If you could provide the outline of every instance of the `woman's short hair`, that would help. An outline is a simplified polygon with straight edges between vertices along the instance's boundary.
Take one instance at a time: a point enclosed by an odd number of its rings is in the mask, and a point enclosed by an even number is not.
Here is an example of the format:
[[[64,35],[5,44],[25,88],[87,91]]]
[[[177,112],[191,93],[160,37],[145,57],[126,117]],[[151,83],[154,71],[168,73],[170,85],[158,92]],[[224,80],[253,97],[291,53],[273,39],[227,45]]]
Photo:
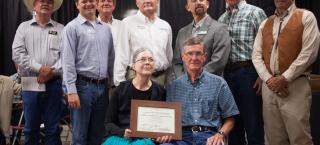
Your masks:
[[[139,54],[143,52],[148,51],[153,55],[153,53],[150,49],[146,48],[141,48],[137,49],[137,50],[133,52],[132,62],[134,63],[136,60]]]

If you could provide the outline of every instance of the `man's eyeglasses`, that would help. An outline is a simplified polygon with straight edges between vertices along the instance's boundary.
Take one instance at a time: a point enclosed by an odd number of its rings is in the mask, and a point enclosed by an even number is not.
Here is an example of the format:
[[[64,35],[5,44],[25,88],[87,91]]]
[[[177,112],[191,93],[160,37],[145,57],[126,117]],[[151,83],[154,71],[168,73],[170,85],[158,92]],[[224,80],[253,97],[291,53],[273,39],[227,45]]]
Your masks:
[[[147,62],[147,61],[152,63],[153,61],[154,63],[154,59],[151,57],[147,58],[142,58],[135,61],[135,62],[139,62],[139,61],[144,63]]]

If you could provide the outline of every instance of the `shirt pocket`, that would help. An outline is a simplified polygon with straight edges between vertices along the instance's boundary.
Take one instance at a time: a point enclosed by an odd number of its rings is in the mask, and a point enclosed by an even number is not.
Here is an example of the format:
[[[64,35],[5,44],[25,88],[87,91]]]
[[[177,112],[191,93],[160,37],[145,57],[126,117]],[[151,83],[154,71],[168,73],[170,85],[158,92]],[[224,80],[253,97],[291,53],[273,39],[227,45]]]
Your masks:
[[[169,38],[167,37],[169,36],[168,31],[166,28],[160,28],[156,31],[157,32],[152,35],[154,35],[153,37],[157,46],[159,47],[157,48],[162,48],[160,49],[166,48],[168,41]]]
[[[251,20],[244,18],[238,20],[233,22],[232,27],[228,29],[231,29],[231,37],[232,35],[234,39],[239,40],[243,40],[247,41],[250,38],[254,38],[255,30],[253,29],[254,27],[253,22],[252,24]]]
[[[59,37],[56,35],[49,35],[49,45],[50,55],[53,57],[51,58],[58,59],[60,54],[59,43]]]
[[[217,101],[216,101],[213,99],[209,99],[201,101],[202,111],[202,118],[208,119],[209,120],[213,120],[211,119],[216,118],[217,114]]]

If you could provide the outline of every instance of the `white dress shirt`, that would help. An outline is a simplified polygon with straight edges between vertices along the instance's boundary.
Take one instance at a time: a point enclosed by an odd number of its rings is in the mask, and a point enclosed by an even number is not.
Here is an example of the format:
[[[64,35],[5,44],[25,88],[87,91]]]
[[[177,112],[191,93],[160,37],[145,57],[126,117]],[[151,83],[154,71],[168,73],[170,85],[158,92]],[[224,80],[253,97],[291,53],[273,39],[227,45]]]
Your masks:
[[[171,64],[173,55],[172,46],[172,31],[170,25],[165,21],[157,17],[156,17],[154,21],[150,21],[147,17],[145,17],[139,10],[136,15],[130,16],[124,19],[123,20],[124,27],[121,29],[120,38],[117,43],[117,51],[115,60],[114,77],[114,81],[115,85],[119,85],[119,83],[126,80],[125,77],[126,71],[128,66],[131,66],[132,62],[132,56],[135,51],[141,48],[146,48],[150,49],[153,53],[155,60],[155,70],[158,71],[166,70]]]
[[[317,57],[320,40],[320,36],[316,18],[311,11],[304,10],[302,20],[304,27],[302,39],[302,48],[300,53],[298,56],[289,67],[282,75],[286,78],[286,80],[290,82],[294,80],[302,74],[305,73],[311,73],[305,70],[315,61]],[[262,57],[262,44],[263,40],[262,31],[264,27],[267,20],[265,20],[261,25],[255,40],[253,53],[252,54],[252,60],[259,75],[265,82],[273,76],[269,73],[265,65],[264,61]],[[295,4],[293,4],[287,9],[288,16],[277,16],[274,21],[273,26],[273,39],[276,40],[278,39],[278,34],[280,22],[280,18],[284,17],[282,25],[281,30],[285,27],[291,17],[293,12],[296,8]],[[271,71],[276,75],[279,71],[278,53],[276,50],[278,50],[274,45],[271,55],[270,61],[270,65]]]

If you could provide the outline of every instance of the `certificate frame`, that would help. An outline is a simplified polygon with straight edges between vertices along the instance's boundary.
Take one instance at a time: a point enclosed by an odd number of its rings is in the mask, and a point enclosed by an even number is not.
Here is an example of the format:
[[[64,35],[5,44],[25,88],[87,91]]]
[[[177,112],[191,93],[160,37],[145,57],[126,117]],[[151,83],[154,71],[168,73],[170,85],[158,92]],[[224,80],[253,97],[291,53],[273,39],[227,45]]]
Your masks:
[[[132,132],[132,137],[138,137],[155,138],[168,135],[173,137],[171,138],[174,140],[180,140],[182,139],[182,135],[181,116],[181,104],[177,102],[171,102],[157,101],[141,100],[137,100],[133,99],[132,101],[131,99],[131,111],[130,124],[130,128]],[[156,132],[143,131],[139,131],[137,128],[138,124],[138,108],[140,107],[147,107],[165,109],[173,109],[174,111],[174,133]]]

